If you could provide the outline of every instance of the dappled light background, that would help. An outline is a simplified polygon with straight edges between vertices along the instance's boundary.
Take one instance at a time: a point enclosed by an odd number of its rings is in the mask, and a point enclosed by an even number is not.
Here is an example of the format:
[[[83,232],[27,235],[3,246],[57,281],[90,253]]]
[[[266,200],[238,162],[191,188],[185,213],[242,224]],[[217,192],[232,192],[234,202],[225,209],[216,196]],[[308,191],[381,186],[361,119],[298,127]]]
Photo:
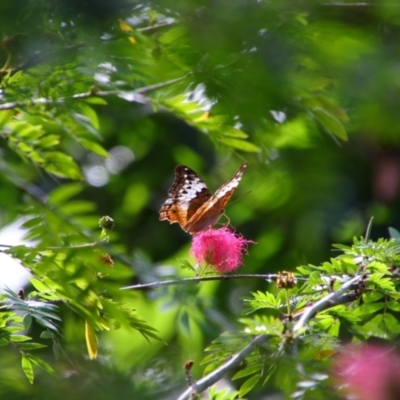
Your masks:
[[[191,237],[178,226],[159,221],[158,211],[174,178],[174,166],[184,164],[196,171],[213,191],[230,178],[244,161],[250,163],[226,213],[236,231],[252,242],[239,273],[271,273],[284,270],[291,271],[301,264],[318,264],[334,256],[332,243],[351,243],[354,236],[365,235],[369,221],[373,217],[371,238],[388,237],[388,227],[400,227],[400,46],[400,7],[393,3],[340,5],[329,1],[239,1],[197,2],[159,0],[146,2],[114,1],[19,1],[3,0],[0,5],[0,20],[4,37],[22,34],[16,51],[19,63],[30,62],[35,51],[49,54],[23,74],[41,77],[40,88],[43,97],[66,96],[96,90],[127,91],[183,77],[181,81],[152,93],[107,96],[107,100],[90,103],[91,110],[82,109],[81,126],[92,134],[110,154],[106,159],[77,143],[65,133],[61,143],[79,165],[86,185],[77,198],[92,203],[90,226],[96,233],[98,216],[109,215],[116,221],[110,242],[123,255],[133,260],[131,269],[117,262],[113,269],[119,280],[113,288],[165,279],[194,276],[192,271],[182,268],[183,260],[193,261],[189,253]],[[250,279],[124,292],[124,300],[153,326],[165,342],[148,342],[138,333],[122,328],[101,335],[99,361],[89,361],[85,352],[83,324],[63,305],[66,356],[57,361],[58,380],[39,372],[32,387],[17,367],[19,356],[5,350],[0,360],[0,398],[19,399],[77,398],[107,399],[111,398],[174,399],[186,386],[182,363],[194,359],[193,375],[201,378],[203,349],[224,331],[241,328],[237,318],[244,308],[241,298],[256,290],[275,290],[272,284]],[[54,178],[24,162],[8,146],[4,137],[0,142],[0,155],[18,176],[39,188],[44,197],[57,187],[70,181],[66,178]],[[0,160],[0,222],[3,227],[19,218],[22,210],[14,204],[24,204],[26,193],[10,183],[10,172]],[[220,136],[206,126],[206,119],[233,127],[249,136],[239,146],[233,131]],[[0,91],[0,102],[24,99],[24,86],[18,90],[11,86]],[[47,133],[56,133],[64,123],[59,109],[51,123],[40,122]],[[128,40],[117,24],[120,18],[133,28],[135,41]],[[204,121],[184,118],[194,102]],[[166,23],[170,25],[151,34],[143,33],[140,29]],[[260,393],[254,392],[248,399],[263,399],[270,391],[268,384]],[[50,363],[55,363],[50,350],[42,350]],[[7,53],[0,50],[0,64],[6,64]],[[38,327],[33,327],[31,335],[38,335]],[[53,93],[59,83],[63,89]]]

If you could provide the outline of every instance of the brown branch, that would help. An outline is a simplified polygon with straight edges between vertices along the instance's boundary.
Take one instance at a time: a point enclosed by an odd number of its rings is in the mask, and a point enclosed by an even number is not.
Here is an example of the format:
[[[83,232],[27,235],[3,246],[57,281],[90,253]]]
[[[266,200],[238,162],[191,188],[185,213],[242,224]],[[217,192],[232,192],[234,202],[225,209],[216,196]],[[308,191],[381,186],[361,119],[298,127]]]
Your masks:
[[[297,336],[302,332],[308,321],[320,311],[337,305],[335,302],[343,295],[345,291],[349,289],[354,285],[358,283],[364,276],[358,275],[350,279],[342,285],[340,289],[335,292],[333,292],[319,300],[311,306],[306,308],[293,328],[293,335]]]
[[[251,354],[256,347],[261,345],[267,340],[269,336],[265,335],[261,335],[256,337],[247,345],[243,349],[237,353],[226,362],[219,367],[211,373],[207,375],[192,385],[179,396],[178,400],[189,400],[193,392],[196,393],[200,393],[202,392],[222,378],[230,371],[236,368],[247,356]]]
[[[227,361],[215,370],[198,381],[180,395],[178,400],[190,400],[192,393],[200,393],[207,389],[223,377],[229,372],[236,369],[244,359],[252,353],[256,348],[266,342],[270,336],[268,335],[258,335],[251,342]],[[340,289],[335,292],[330,293],[302,312],[294,317],[299,319],[293,330],[293,334],[300,333],[307,322],[320,311],[336,306],[345,302],[353,301],[359,296],[354,292],[344,294],[363,278],[361,275],[357,275],[343,284]]]

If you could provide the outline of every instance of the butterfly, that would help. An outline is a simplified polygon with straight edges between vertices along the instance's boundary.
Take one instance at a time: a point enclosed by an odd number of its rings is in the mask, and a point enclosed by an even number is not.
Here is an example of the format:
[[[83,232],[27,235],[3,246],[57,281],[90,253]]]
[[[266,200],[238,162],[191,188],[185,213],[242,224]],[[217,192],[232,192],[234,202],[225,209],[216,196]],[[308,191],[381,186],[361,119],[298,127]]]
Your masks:
[[[182,165],[178,165],[175,169],[175,179],[168,192],[169,198],[165,201],[160,210],[160,220],[167,220],[170,224],[174,223],[178,223],[184,231],[193,234],[203,231],[212,226],[217,222],[222,215],[227,204],[238,186],[244,172],[247,167],[247,163],[244,163],[232,178],[224,184],[212,195],[204,182],[193,170],[186,166]]]

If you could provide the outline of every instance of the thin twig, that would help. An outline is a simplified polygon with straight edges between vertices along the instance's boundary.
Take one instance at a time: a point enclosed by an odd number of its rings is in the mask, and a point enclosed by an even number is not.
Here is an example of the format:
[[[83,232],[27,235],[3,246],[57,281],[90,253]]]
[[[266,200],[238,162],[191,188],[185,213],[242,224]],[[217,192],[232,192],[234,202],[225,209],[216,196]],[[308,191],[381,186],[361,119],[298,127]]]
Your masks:
[[[137,29],[137,32],[144,34],[151,34],[155,32],[156,31],[164,29],[172,26],[178,24],[174,21],[172,22],[161,24],[155,25],[143,28],[141,28]]]
[[[38,105],[51,105],[64,104],[66,101],[84,99],[94,97],[99,97],[118,96],[127,99],[135,100],[135,96],[139,96],[157,90],[184,80],[189,75],[187,74],[184,76],[144,87],[130,91],[104,91],[90,90],[92,91],[77,94],[67,97],[55,99],[39,98],[29,101],[18,101],[0,104],[0,110],[7,110],[22,107],[26,107]]]
[[[392,3],[387,2],[383,3],[377,3],[357,2],[353,3],[335,2],[337,3],[333,3],[321,4],[321,6],[326,7],[339,7],[350,8],[354,7],[365,8],[370,8],[374,7],[374,8],[383,6],[386,7],[399,7],[400,5],[399,3],[392,2]]]
[[[63,246],[56,246],[44,247],[26,246],[27,249],[40,251],[59,250],[71,250],[88,248],[98,246],[100,246],[104,243],[100,242],[95,242],[91,243],[87,243],[79,245]],[[0,244],[0,248],[11,248],[15,247],[15,245]]]
[[[278,274],[269,274],[265,275],[261,274],[234,274],[232,275],[221,275],[200,277],[190,278],[177,279],[173,280],[159,281],[143,284],[139,284],[120,288],[120,290],[139,290],[149,288],[155,288],[163,286],[175,285],[189,283],[193,282],[210,281],[222,280],[239,279],[262,279],[268,281],[273,281],[277,279]]]
[[[177,25],[177,21],[171,21],[173,22],[164,23],[137,29],[132,27],[132,30],[126,31],[122,31],[114,35],[106,35],[100,38],[103,43],[114,41],[123,38],[135,37],[133,36],[135,33],[139,33],[145,35],[150,35],[158,31],[168,28],[172,26]]]
[[[370,235],[371,231],[374,218],[375,217],[371,217],[368,224],[366,231],[365,238],[365,243],[367,243],[370,237]]]

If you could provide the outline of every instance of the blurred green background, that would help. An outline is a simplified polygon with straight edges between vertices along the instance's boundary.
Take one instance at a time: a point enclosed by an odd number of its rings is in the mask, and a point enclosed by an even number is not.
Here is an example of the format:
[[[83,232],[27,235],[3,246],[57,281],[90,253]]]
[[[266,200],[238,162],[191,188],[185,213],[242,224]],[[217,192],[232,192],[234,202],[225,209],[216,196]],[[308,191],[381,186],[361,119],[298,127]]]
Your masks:
[[[158,211],[174,178],[174,165],[185,164],[197,171],[213,191],[233,175],[244,160],[250,164],[227,212],[232,225],[246,238],[254,241],[239,273],[266,273],[288,270],[305,263],[318,264],[333,256],[332,243],[351,243],[353,236],[364,236],[370,217],[374,217],[371,238],[388,237],[388,226],[399,227],[400,141],[400,4],[383,2],[363,3],[320,1],[191,1],[77,1],[3,0],[0,5],[0,24],[4,38],[0,64],[5,65],[8,54],[13,53],[12,67],[24,74],[22,81],[4,83],[0,94],[2,103],[40,98],[66,97],[91,90],[114,91],[103,104],[90,104],[93,110],[80,111],[98,127],[92,133],[113,158],[107,160],[79,146],[73,139],[75,102],[44,109],[55,120],[42,127],[48,135],[63,128],[62,149],[73,157],[82,170],[86,184],[79,198],[93,202],[96,216],[111,215],[117,225],[110,241],[117,251],[133,260],[131,269],[117,262],[114,268],[122,270],[119,286],[192,275],[190,271],[181,268],[182,259],[189,259],[190,237],[176,225],[158,221]],[[12,349],[1,348],[0,397],[5,399],[108,398],[173,399],[186,387],[182,366],[186,359],[195,360],[194,376],[201,377],[203,349],[224,331],[240,329],[241,298],[256,290],[266,290],[265,282],[257,280],[237,280],[123,293],[124,299],[155,328],[166,343],[147,342],[138,334],[122,329],[101,335],[98,361],[87,360],[82,323],[66,308],[62,308],[65,353],[56,362],[50,351],[41,353],[60,373],[57,379],[39,371],[33,386],[29,384],[20,367],[19,355]],[[26,183],[32,183],[46,194],[69,180],[53,177],[24,161],[2,134],[0,141],[1,166],[0,185],[0,222],[3,227],[17,218],[28,203],[25,192],[9,176],[10,169]],[[126,92],[161,83],[161,88],[128,98]],[[266,386],[249,395],[248,399],[265,399],[274,390]],[[28,122],[35,118],[35,109],[24,108],[24,117]],[[132,27],[132,31],[121,29],[121,20]],[[163,85],[171,79],[178,79],[177,83]]]

